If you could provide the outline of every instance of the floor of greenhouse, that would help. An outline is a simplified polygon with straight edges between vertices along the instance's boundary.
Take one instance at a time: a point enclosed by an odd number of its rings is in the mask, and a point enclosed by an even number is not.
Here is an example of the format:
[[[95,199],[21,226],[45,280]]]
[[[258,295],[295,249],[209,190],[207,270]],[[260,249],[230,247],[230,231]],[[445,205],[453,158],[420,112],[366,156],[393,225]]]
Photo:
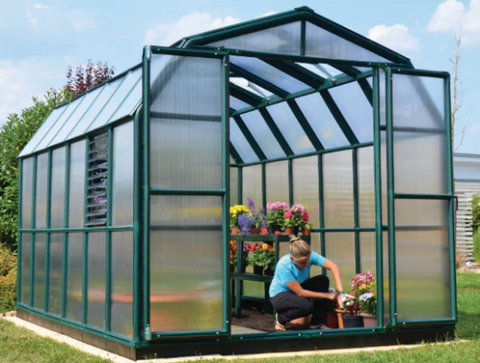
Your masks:
[[[349,354],[361,352],[368,352],[383,351],[399,349],[409,349],[423,346],[420,344],[410,344],[406,345],[401,345],[347,349],[336,349],[325,351],[314,350],[289,352],[236,355],[222,356],[224,355],[210,355],[175,358],[166,358],[143,360],[138,360],[135,362],[162,362],[169,363],[195,361],[195,360],[220,359],[232,360],[237,359],[257,359],[282,358],[300,356],[322,355],[343,354]],[[11,322],[20,327],[28,329],[43,337],[67,344],[74,348],[95,356],[110,360],[116,363],[133,363],[134,361],[81,342],[65,335],[39,326],[28,322],[16,317],[5,317],[4,319]],[[435,343],[440,345],[453,343],[451,342]],[[466,340],[457,340],[454,342],[469,342]]]

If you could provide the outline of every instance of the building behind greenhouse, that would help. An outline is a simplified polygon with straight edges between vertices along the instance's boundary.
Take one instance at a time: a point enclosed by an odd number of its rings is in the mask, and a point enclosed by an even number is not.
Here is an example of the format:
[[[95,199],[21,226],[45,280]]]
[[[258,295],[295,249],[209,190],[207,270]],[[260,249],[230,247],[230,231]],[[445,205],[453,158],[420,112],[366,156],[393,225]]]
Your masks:
[[[449,73],[415,70],[409,59],[319,15],[304,6],[291,11],[187,37],[169,47],[145,46],[142,63],[53,111],[21,153],[18,317],[136,360],[155,353],[158,357],[216,353],[229,354],[405,343],[442,338],[453,332],[456,320],[454,211],[450,124]],[[377,278],[377,327],[369,328],[273,332],[237,333],[231,321],[232,299],[229,266],[229,205],[245,203],[248,196],[264,207],[267,202],[279,200],[306,205],[313,225],[311,247],[340,265],[345,288],[357,272],[372,270]],[[244,283],[245,294],[263,281]]]

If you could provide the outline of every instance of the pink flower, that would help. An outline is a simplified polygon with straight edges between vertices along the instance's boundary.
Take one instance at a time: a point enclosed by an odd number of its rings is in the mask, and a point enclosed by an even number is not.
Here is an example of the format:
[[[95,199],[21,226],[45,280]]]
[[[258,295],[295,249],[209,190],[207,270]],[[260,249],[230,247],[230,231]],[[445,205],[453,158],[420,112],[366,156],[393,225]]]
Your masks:
[[[283,217],[286,219],[288,218],[289,219],[293,218],[292,212],[291,209],[288,209],[284,215]]]
[[[302,218],[303,218],[303,221],[308,222],[309,220],[309,216],[308,212],[305,211]]]

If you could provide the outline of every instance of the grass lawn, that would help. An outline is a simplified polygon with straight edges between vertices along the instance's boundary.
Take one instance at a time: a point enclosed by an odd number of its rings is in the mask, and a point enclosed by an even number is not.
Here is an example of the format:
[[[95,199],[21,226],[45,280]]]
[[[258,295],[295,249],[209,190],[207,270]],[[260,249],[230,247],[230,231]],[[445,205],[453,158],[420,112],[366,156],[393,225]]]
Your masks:
[[[458,310],[458,319],[456,334],[458,338],[472,340],[471,342],[455,342],[447,345],[439,346],[432,344],[427,344],[423,347],[411,349],[401,349],[385,352],[364,352],[355,354],[315,356],[288,358],[262,359],[255,362],[278,363],[354,363],[358,362],[369,363],[399,362],[404,363],[425,362],[446,363],[456,362],[467,363],[480,361],[480,310],[477,305],[480,298],[480,274],[474,274],[463,273],[457,275]],[[38,336],[30,331],[20,328],[4,320],[0,320],[0,363],[35,362],[110,362],[76,350],[65,344],[58,343]],[[215,360],[215,362],[223,362],[223,360]]]

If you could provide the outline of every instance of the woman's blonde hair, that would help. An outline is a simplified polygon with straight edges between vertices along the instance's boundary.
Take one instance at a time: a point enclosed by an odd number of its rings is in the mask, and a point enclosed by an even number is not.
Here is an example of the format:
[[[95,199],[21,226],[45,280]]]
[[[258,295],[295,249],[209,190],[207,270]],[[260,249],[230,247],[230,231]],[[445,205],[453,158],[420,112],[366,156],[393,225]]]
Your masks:
[[[294,235],[290,235],[289,247],[289,251],[291,255],[295,259],[302,259],[309,256],[311,253],[311,249],[309,245],[303,240],[301,238]]]

